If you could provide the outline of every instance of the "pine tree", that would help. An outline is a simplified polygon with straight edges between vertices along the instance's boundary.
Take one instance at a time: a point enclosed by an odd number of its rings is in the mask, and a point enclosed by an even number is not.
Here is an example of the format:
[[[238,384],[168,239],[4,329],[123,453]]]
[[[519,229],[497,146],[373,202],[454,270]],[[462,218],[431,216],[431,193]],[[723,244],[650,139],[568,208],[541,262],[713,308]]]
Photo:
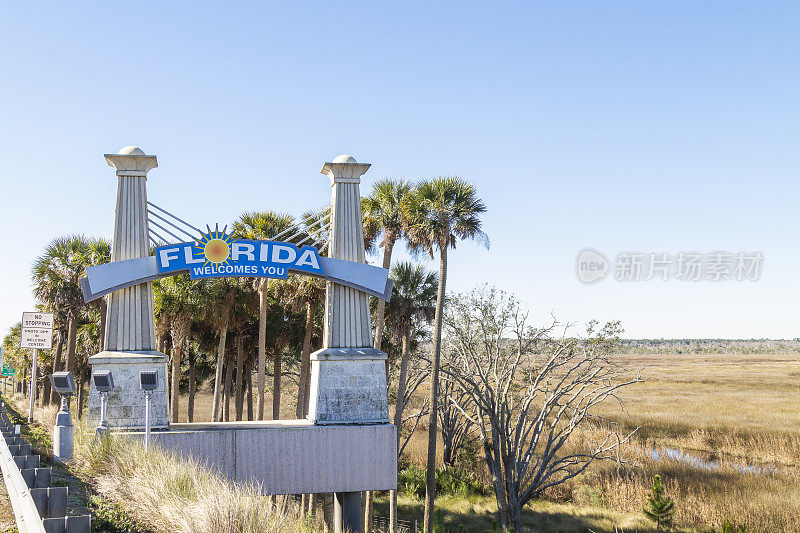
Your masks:
[[[674,512],[674,503],[671,498],[665,496],[665,490],[660,480],[660,475],[654,477],[652,488],[648,498],[648,507],[642,509],[646,516],[656,523],[657,530],[661,531],[662,526],[668,527],[672,525]]]

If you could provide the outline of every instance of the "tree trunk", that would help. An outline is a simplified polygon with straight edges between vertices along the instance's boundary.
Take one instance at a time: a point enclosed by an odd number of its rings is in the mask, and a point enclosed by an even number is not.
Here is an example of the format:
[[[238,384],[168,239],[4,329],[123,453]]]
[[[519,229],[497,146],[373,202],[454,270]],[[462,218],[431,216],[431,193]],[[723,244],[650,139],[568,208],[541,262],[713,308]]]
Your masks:
[[[397,490],[390,490],[389,495],[390,502],[389,503],[389,533],[397,533]]]
[[[65,370],[73,373],[75,377],[74,360],[76,348],[77,318],[74,316],[75,312],[70,312],[68,316],[68,329],[67,352]]]
[[[225,309],[227,310],[223,310],[223,315],[220,328],[214,387],[213,405],[212,414],[212,421],[216,422],[221,420],[220,403],[221,405],[223,368],[225,360],[227,331],[228,327],[230,308]]]
[[[309,300],[306,305],[306,315],[305,331],[301,356],[301,360],[296,412],[296,417],[299,419],[305,418],[308,412],[308,408],[310,388],[310,362],[311,344],[314,325],[314,316],[316,313],[316,305]]]
[[[274,374],[273,379],[273,396],[272,415],[272,419],[276,420],[280,419],[280,409],[281,387],[281,379],[282,351],[277,346],[273,355],[273,370]]]
[[[49,405],[50,401],[51,389],[51,384],[50,379],[47,372],[47,368],[43,361],[44,360],[40,360],[40,364],[42,376],[43,377],[41,394],[39,395],[40,403],[42,407]],[[52,350],[50,355],[53,355]]]
[[[378,298],[375,319],[374,349],[381,350],[383,333],[385,321],[385,308],[386,302]],[[396,239],[392,234],[384,241],[383,268],[388,270],[391,265],[391,258]],[[387,357],[385,364],[387,377],[388,379],[389,362]]]
[[[267,300],[267,284],[266,280],[262,280],[259,290],[259,319],[258,342],[257,387],[258,385],[258,420],[264,420],[265,390],[266,345]]]
[[[323,518],[325,525],[326,531],[330,532],[334,531],[334,493],[324,493],[322,497],[323,499],[322,505],[323,507]]]
[[[316,513],[316,505],[317,499],[316,494],[312,493],[308,495],[308,513],[314,520]]]
[[[105,350],[105,339],[107,312],[107,297],[105,296],[99,300],[100,314],[100,350],[101,352]]]
[[[46,367],[43,365],[40,371],[43,375],[43,379],[41,387],[41,393],[39,394],[40,406],[44,407],[50,404],[51,385],[49,377],[47,374]]]
[[[239,334],[236,338],[236,346],[237,350],[236,363],[235,392],[235,398],[236,420],[241,422],[243,413],[244,387],[244,354],[243,337]]]
[[[402,350],[400,370],[398,382],[398,388],[396,398],[396,407],[394,417],[394,424],[396,428],[397,436],[397,450],[399,451],[401,436],[402,417],[405,407],[404,399],[407,379],[407,373],[410,355],[410,336],[411,330],[409,326],[403,333],[402,342]],[[389,495],[390,499],[390,533],[396,533],[397,529],[397,495],[395,490],[391,490]]]
[[[447,273],[447,241],[439,244],[439,282],[434,324],[434,349],[429,402],[430,407],[428,437],[428,450],[426,466],[426,490],[423,533],[432,533],[433,521],[433,512],[435,497],[435,479],[436,455],[439,390],[438,384],[441,348],[441,339],[443,315],[443,308],[445,300],[446,277]]]
[[[184,347],[184,341],[179,339],[178,341],[173,343],[172,356],[171,396],[171,403],[172,423],[179,423],[179,383],[181,370],[180,369],[181,358]]]
[[[364,515],[364,533],[372,533],[372,520],[374,504],[374,491],[370,490],[365,492]]]
[[[188,422],[193,422],[193,417],[195,396],[196,384],[195,355],[193,351],[189,349],[188,353],[189,373],[188,407],[187,416]]]
[[[230,421],[230,394],[233,377],[234,359],[233,354],[229,352],[227,353],[226,362],[225,375],[223,391],[224,397],[224,421]]]
[[[502,480],[503,475],[499,457],[500,457],[499,447],[496,441],[497,437],[493,431],[491,442],[482,433],[482,443],[484,450],[484,457],[491,479],[492,487],[495,497],[498,509],[498,516],[501,527],[507,527],[508,523],[507,516],[507,507],[506,494]]]
[[[374,349],[381,350],[385,318],[385,301],[378,298],[375,321]],[[365,505],[364,529],[365,533],[371,533],[374,496],[373,491],[367,491]],[[393,248],[396,238],[389,236],[384,243],[383,268],[389,269],[391,265],[391,257]],[[388,383],[389,365],[388,356],[385,362],[385,370]]]
[[[517,501],[516,497],[514,497],[511,502],[509,506],[508,512],[510,521],[513,525],[513,531],[522,531],[521,507]]]
[[[254,412],[253,391],[252,368],[251,369],[252,363],[248,361],[245,368],[245,375],[247,386],[247,395],[246,393],[247,401],[247,419],[251,421],[254,420]]]
[[[400,432],[402,422],[402,418],[405,407],[405,401],[404,401],[410,353],[410,345],[411,329],[409,325],[403,334],[402,341],[402,350],[400,370],[399,374],[396,405],[396,409],[394,417],[394,424],[397,429],[397,444],[399,449],[401,437]]]
[[[59,371],[61,367],[61,363],[63,347],[64,342],[63,341],[64,337],[63,333],[60,329],[57,333],[56,346],[52,364],[52,373]],[[59,395],[55,391],[51,391],[50,403],[59,404]]]
[[[79,372],[78,381],[79,386],[77,398],[78,416],[79,419],[82,419],[84,400],[84,383],[86,379],[86,373],[82,368]]]
[[[453,447],[453,443],[454,444],[452,439],[443,439],[443,463],[446,465],[454,466]]]

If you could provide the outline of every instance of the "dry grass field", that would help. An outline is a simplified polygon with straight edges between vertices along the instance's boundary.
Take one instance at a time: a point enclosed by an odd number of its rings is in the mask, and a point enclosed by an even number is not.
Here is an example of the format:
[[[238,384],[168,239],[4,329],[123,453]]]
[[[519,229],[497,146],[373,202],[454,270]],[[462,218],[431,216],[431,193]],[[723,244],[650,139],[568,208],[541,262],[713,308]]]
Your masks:
[[[625,390],[620,397],[626,412],[611,403],[604,406],[602,414],[630,428],[640,427],[637,438],[628,448],[628,455],[639,458],[640,466],[633,472],[617,474],[610,468],[596,469],[595,474],[609,507],[623,511],[633,511],[641,507],[646,489],[643,482],[655,473],[661,473],[676,501],[678,521],[702,527],[718,528],[724,519],[747,526],[749,531],[800,531],[800,489],[797,484],[800,460],[800,355],[742,355],[718,354],[714,355],[620,355],[621,362],[633,369],[644,368],[649,380],[645,383]],[[653,459],[653,450],[659,451],[660,462]],[[663,460],[665,451],[678,456]]]
[[[610,403],[605,406],[603,413],[642,428],[642,433],[663,437],[676,436],[684,437],[697,430],[758,438],[768,435],[800,436],[800,355],[747,355],[729,354],[707,355],[670,355],[618,355],[621,363],[633,369],[642,368],[648,379],[646,383],[624,390],[621,397],[627,411],[627,416],[619,416],[617,406]],[[794,458],[800,457],[799,450],[795,450]]]
[[[636,468],[618,469],[612,464],[597,464],[584,476],[549,494],[547,499],[530,504],[526,517],[527,526],[536,531],[650,531],[641,511],[652,476],[659,472],[676,504],[679,531],[719,531],[724,520],[747,526],[748,531],[800,531],[800,488],[796,485],[800,467],[800,355],[684,354],[619,354],[617,360],[634,371],[642,369],[647,381],[622,391],[619,402],[607,402],[597,413],[627,429],[640,428],[631,443],[624,448],[624,456],[637,462]],[[494,504],[491,497],[443,497],[439,501],[446,525],[456,531],[460,523],[469,531],[482,531],[491,527]],[[407,449],[408,461],[423,465],[426,447],[426,428],[419,427]],[[400,497],[400,518],[421,518],[422,503],[410,497]],[[198,396],[195,420],[207,420],[211,394],[205,388]],[[294,416],[293,384],[286,382],[282,414],[286,419]],[[381,516],[389,513],[380,497],[376,508]],[[266,412],[271,413],[271,403],[268,398]]]

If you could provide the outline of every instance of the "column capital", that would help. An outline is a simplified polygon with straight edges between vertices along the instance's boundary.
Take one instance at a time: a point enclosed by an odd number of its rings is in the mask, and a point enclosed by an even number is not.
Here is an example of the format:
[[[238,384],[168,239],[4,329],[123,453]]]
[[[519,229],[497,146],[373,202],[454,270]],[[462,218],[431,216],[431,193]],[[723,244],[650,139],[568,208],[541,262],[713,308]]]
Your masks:
[[[360,177],[370,168],[371,164],[358,163],[352,156],[346,155],[339,155],[331,162],[326,162],[321,169],[321,174],[327,175],[330,178],[332,187],[336,183],[360,183]]]
[[[140,148],[133,146],[126,146],[119,150],[117,154],[105,154],[105,158],[109,166],[115,167],[117,176],[146,176],[148,171],[158,166],[157,159],[155,155],[147,155]]]

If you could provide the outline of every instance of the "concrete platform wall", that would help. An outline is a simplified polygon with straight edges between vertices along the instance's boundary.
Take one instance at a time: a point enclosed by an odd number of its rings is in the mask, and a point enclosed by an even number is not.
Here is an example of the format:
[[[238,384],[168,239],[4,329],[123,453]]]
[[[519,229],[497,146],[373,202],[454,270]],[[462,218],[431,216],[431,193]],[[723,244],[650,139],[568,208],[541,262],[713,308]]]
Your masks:
[[[169,431],[159,431],[151,433],[151,442],[166,449],[190,456],[237,482],[259,482],[266,494],[292,494],[397,489],[397,469],[396,428],[391,424],[363,425],[316,426],[306,420],[222,423],[216,424],[173,424]],[[143,437],[143,433],[136,431],[135,436]]]

